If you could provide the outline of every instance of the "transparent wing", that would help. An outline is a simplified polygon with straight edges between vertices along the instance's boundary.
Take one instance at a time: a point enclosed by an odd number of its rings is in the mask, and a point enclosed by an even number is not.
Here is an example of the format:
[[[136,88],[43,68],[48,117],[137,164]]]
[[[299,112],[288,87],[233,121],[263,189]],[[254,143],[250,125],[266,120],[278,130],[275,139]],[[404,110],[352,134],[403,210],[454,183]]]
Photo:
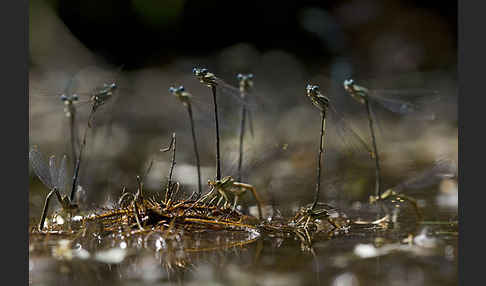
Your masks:
[[[419,112],[424,110],[424,106],[429,105],[441,99],[437,91],[421,89],[413,89],[411,90],[371,90],[369,93],[369,98],[391,112],[399,114],[406,115]],[[434,119],[434,113],[424,115],[424,119],[430,118]]]
[[[57,181],[57,186],[60,192],[62,193],[66,193],[66,186],[68,181],[67,172],[67,156],[65,155],[64,154],[61,160],[60,166],[58,170]]]
[[[251,91],[245,94],[244,98],[242,97],[241,92],[238,87],[231,85],[219,78],[216,78],[217,86],[217,91],[221,93],[224,96],[229,96],[233,98],[237,104],[246,106],[248,110],[255,110],[263,107],[268,106],[268,102],[261,96],[257,92]]]
[[[217,95],[218,107],[219,126],[221,131],[228,131],[239,130],[239,122],[241,115],[241,105],[235,104],[233,97],[227,98]],[[211,129],[215,127],[214,103],[211,95],[207,95],[206,99],[202,99],[194,96],[191,100],[191,104],[193,111],[193,115],[195,123],[197,129],[201,128],[204,129]]]
[[[253,119],[252,111],[250,110],[246,110],[248,125],[247,123],[247,127],[245,125],[245,128],[250,128],[249,129],[250,133],[253,138],[254,134]]]
[[[42,154],[37,148],[36,146],[33,146],[29,152],[29,160],[34,171],[37,176],[41,181],[47,188],[52,189],[54,186],[51,176],[50,170],[46,160]]]
[[[243,151],[242,172],[243,181],[249,178],[250,173],[262,168],[267,168],[270,164],[283,156],[288,148],[284,145],[280,144],[276,144],[261,146],[252,146],[248,147],[248,143]],[[223,156],[223,176],[230,175],[237,179],[238,175],[238,168],[239,150],[237,146],[231,146],[227,152],[224,152],[226,156]]]
[[[56,166],[56,159],[55,155],[51,155],[49,158],[49,169],[51,180],[54,186],[54,187],[58,187],[57,182],[58,184],[58,170]]]
[[[423,188],[437,184],[442,180],[446,178],[454,178],[457,174],[457,167],[455,163],[451,160],[443,159],[436,162],[434,166],[408,179],[394,187],[392,189],[398,192],[402,192],[406,190],[413,189],[419,189]]]
[[[367,154],[371,157],[374,158],[374,153],[372,149],[367,141],[354,131],[350,124],[345,119],[344,115],[339,112],[334,106],[330,105],[328,109],[329,113],[330,125],[333,125],[329,128],[334,131],[340,138],[340,142],[346,147],[345,150],[351,155]]]

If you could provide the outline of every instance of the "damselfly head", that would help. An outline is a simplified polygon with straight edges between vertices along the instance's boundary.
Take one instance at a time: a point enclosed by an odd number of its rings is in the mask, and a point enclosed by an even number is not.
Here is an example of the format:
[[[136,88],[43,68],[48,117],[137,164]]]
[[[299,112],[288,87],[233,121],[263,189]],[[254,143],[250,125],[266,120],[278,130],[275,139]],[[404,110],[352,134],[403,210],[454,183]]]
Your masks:
[[[344,84],[344,89],[347,91],[352,91],[353,89],[354,84],[355,86],[355,81],[352,79],[348,79],[344,81],[343,86]]]
[[[329,99],[320,92],[319,87],[320,86],[316,85],[308,84],[306,88],[307,93],[306,94],[307,96],[318,109],[322,111],[326,111],[329,105]]]
[[[187,104],[188,104],[191,97],[191,95],[187,92],[185,92],[185,90],[184,86],[180,85],[179,87],[170,87],[169,90],[170,93],[178,98],[182,103]]]
[[[209,71],[205,68],[199,68],[195,67],[194,69],[193,67],[193,74],[196,76],[200,77],[205,76],[208,72]]]
[[[246,91],[249,88],[253,86],[253,80],[252,82],[253,76],[253,74],[242,74],[240,73],[236,75],[239,82],[240,90]]]
[[[105,86],[106,87],[110,89],[114,89],[113,90],[118,88],[118,85],[114,82],[110,84],[104,84]]]
[[[64,94],[63,93],[60,97],[61,101],[65,102],[66,101],[68,100],[68,97]]]
[[[174,95],[178,96],[182,94],[181,93],[185,90],[183,86],[182,85],[178,87],[173,87],[172,85],[169,89],[169,92]]]
[[[317,85],[308,84],[306,88],[307,94],[309,96],[313,96],[317,95],[318,92],[319,94],[319,86]]]

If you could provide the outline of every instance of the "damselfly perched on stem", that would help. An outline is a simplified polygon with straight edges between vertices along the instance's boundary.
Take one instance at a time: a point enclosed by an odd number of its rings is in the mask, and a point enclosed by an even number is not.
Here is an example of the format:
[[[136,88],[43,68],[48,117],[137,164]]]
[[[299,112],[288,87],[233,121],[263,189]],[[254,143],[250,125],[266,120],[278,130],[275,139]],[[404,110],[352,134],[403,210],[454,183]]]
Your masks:
[[[76,161],[76,154],[79,149],[79,144],[77,128],[78,128],[77,120],[80,114],[79,109],[92,103],[96,103],[97,107],[101,105],[119,89],[116,77],[119,75],[120,69],[117,70],[114,75],[111,71],[101,70],[97,67],[88,67],[78,72],[74,75],[70,77],[62,91],[47,91],[43,88],[34,87],[29,91],[33,99],[41,99],[40,105],[45,103],[50,104],[49,99],[55,99],[63,103],[64,110],[64,114],[69,120],[70,143],[71,155],[74,165]],[[56,78],[56,83],[60,80]]]
[[[41,231],[44,227],[45,221],[47,214],[51,197],[55,195],[62,207],[63,211],[71,217],[73,212],[77,210],[78,206],[72,203],[72,200],[65,194],[67,181],[67,171],[66,163],[67,159],[66,155],[63,156],[60,163],[59,168],[56,165],[56,159],[54,155],[50,156],[49,161],[46,160],[36,146],[31,148],[29,155],[29,160],[34,171],[34,172],[40,180],[50,191],[46,198],[37,230]]]
[[[232,86],[208,71],[206,68],[194,68],[193,73],[200,82],[210,88],[211,88],[213,97],[216,131],[216,150],[217,172],[216,179],[221,179],[220,138],[220,126],[218,108],[218,102],[216,99],[218,93],[229,96],[236,100],[245,107],[247,113],[249,114],[249,109],[253,109],[254,105],[249,103],[247,96],[243,96],[240,88]],[[241,79],[245,82],[240,82],[247,91],[250,86],[250,83],[252,76],[245,78],[242,75]],[[253,125],[251,116],[247,115],[250,122],[250,131],[253,132]]]
[[[326,136],[328,129],[334,129],[341,138],[338,142],[345,145],[351,145],[352,149],[351,152],[366,153],[370,158],[374,158],[374,153],[365,140],[361,136],[357,134],[345,119],[343,115],[337,111],[331,99],[326,96],[320,91],[320,87],[317,85],[308,84],[306,88],[306,95],[319,110],[321,114],[321,138],[318,161],[320,162],[324,146],[324,139],[327,142],[331,141],[329,134]],[[315,188],[319,190],[320,179],[319,178]],[[318,163],[318,179],[320,176],[320,163]],[[331,125],[327,126],[326,123],[330,118]],[[315,202],[318,200],[318,194],[316,190]]]
[[[241,115],[240,133],[239,144],[238,172],[238,176],[237,180],[240,181],[242,180],[242,175],[241,171],[243,158],[243,146],[245,131],[246,118],[248,114],[248,116],[250,127],[250,131],[253,136],[253,126],[251,114],[251,111],[247,109],[247,105],[243,104],[241,110],[242,110]],[[253,78],[254,78],[253,74],[242,74],[240,73],[236,75],[239,82],[239,86],[242,100],[245,101],[248,95],[249,89],[253,87]]]
[[[193,71],[194,74],[199,81],[204,84],[212,90],[214,109],[215,118],[216,140],[216,180],[221,180],[221,172],[220,151],[220,143],[219,126],[218,113],[217,100],[216,87],[219,85],[218,80],[214,74],[210,73],[207,69],[203,68],[194,68]]]
[[[317,164],[317,178],[315,194],[313,203],[310,209],[312,212],[317,205],[319,198],[320,189],[321,173],[321,166],[322,154],[324,150],[324,139],[326,124],[326,115],[329,105],[329,99],[320,92],[319,87],[320,86],[308,84],[306,88],[306,96],[311,100],[315,107],[319,109],[321,117],[320,140],[318,155]]]
[[[184,87],[182,85],[178,87],[169,87],[169,91],[172,95],[176,96],[187,109],[189,115],[191,130],[194,149],[197,168],[198,184],[198,191],[196,195],[196,200],[200,197],[202,193],[201,176],[200,165],[200,161],[197,142],[196,138],[195,127],[192,108],[191,101],[191,94],[185,91]]]
[[[116,84],[112,83],[114,84],[106,85],[100,89],[92,95],[91,100],[91,110],[88,117],[87,122],[87,126],[85,130],[82,142],[79,150],[79,154],[76,158],[76,162],[74,170],[73,183],[71,193],[70,200],[73,201],[77,190],[77,184],[79,173],[81,163],[84,150],[86,146],[86,142],[88,130],[92,128],[93,120],[96,111],[109,100],[112,98],[114,89],[116,89]]]
[[[404,115],[411,114],[420,110],[419,106],[410,102],[396,98],[397,96],[404,95],[433,96],[437,95],[437,91],[419,90],[403,90],[399,91],[391,90],[388,91],[384,90],[371,90],[362,86],[357,85],[353,79],[346,79],[343,84],[345,91],[353,98],[366,107],[369,124],[369,128],[372,141],[375,164],[376,175],[375,192],[375,196],[379,197],[381,195],[382,183],[381,177],[380,162],[376,139],[372,107],[370,103],[375,102],[379,104],[383,107],[392,112]],[[387,98],[382,95],[386,95],[395,96],[395,98]]]

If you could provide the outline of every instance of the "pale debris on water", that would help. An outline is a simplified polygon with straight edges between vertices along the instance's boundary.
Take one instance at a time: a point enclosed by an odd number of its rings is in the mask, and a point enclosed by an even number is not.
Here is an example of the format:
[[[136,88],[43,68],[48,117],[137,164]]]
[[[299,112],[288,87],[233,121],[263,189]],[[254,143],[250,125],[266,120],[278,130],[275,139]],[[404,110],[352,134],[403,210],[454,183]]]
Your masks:
[[[359,244],[355,246],[354,250],[354,254],[362,258],[369,258],[379,256],[379,252],[377,248],[374,245],[370,244]]]
[[[71,247],[71,240],[62,239],[57,242],[57,244],[52,249],[52,256],[57,259],[62,260],[72,260],[73,256],[72,250]]]
[[[113,248],[106,250],[100,251],[95,254],[95,259],[98,261],[109,264],[116,264],[120,263],[124,260],[126,256],[128,251],[126,249],[118,248]]]
[[[413,240],[413,241],[415,244],[415,245],[426,248],[432,248],[436,247],[437,243],[437,239],[433,237],[428,236],[427,233],[427,229],[424,228],[419,235],[416,236]]]
[[[447,208],[457,208],[458,206],[458,188],[457,181],[452,179],[446,179],[442,181],[441,182],[439,186],[439,193],[436,198],[436,202],[439,206]]]
[[[388,244],[381,247],[376,247],[372,244],[359,244],[355,246],[353,253],[357,256],[361,258],[370,258],[387,255],[393,252],[398,251],[408,252],[412,253],[416,255],[425,256],[432,254],[430,250],[434,249],[436,245],[435,241],[428,238],[424,240],[423,236],[419,235],[419,240],[414,239],[414,245],[404,244],[398,243]]]
[[[350,272],[345,272],[345,273],[338,275],[333,281],[331,285],[334,286],[355,286],[359,285],[359,282],[355,274],[354,274]]]

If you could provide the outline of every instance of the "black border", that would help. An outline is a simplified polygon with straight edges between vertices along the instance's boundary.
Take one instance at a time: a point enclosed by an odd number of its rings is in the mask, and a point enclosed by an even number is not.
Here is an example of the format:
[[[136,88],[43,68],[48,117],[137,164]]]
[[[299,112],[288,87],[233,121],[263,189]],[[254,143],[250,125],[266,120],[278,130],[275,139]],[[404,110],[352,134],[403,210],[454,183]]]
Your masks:
[[[485,278],[481,275],[484,271],[483,256],[485,252],[482,248],[484,237],[480,235],[481,229],[484,225],[482,212],[485,208],[485,200],[479,197],[484,195],[484,150],[486,143],[484,136],[484,120],[481,116],[485,113],[484,68],[486,64],[486,43],[484,37],[486,3],[482,1],[458,1],[458,26],[458,70],[459,86],[458,90],[459,120],[459,218],[459,232],[458,269],[460,285],[474,285]],[[464,133],[465,129],[469,130],[470,140],[465,142]],[[469,234],[465,235],[466,224],[469,228]],[[466,261],[466,250],[469,250],[468,256]],[[466,210],[470,215],[465,217]],[[473,253],[479,257],[471,257]],[[474,258],[481,262],[477,263]],[[467,153],[469,157],[466,162]]]
[[[28,0],[4,1],[0,7],[1,14],[0,18],[1,52],[1,65],[2,71],[1,80],[2,86],[0,95],[3,100],[0,114],[1,130],[3,131],[1,153],[3,171],[2,176],[2,205],[1,209],[2,227],[2,254],[4,265],[2,274],[9,274],[2,277],[2,281],[15,281],[14,285],[27,285],[29,276],[28,267],[28,151],[28,34]]]

